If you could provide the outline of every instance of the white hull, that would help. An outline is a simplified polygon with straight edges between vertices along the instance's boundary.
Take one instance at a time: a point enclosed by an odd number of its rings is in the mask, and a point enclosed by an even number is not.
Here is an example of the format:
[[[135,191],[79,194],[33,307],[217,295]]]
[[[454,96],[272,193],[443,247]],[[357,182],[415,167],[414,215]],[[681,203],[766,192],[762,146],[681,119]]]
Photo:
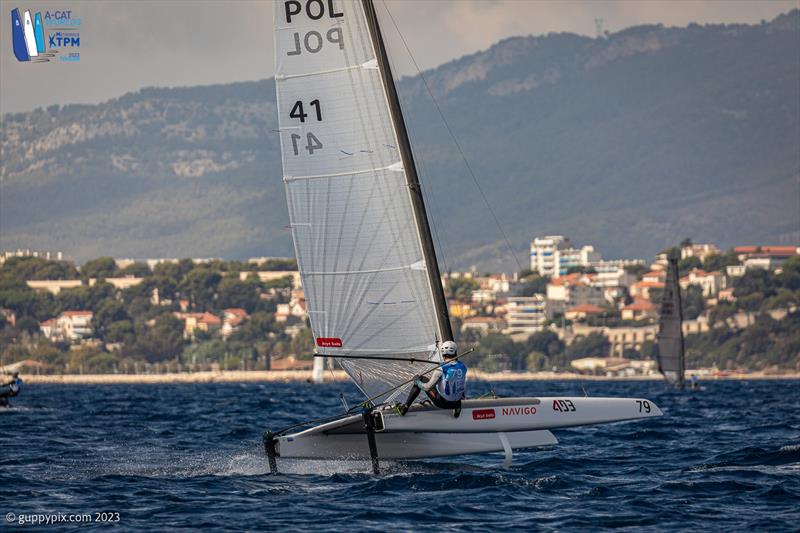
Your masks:
[[[506,435],[511,449],[529,448],[557,444],[557,440],[550,431],[537,430],[516,432],[505,434],[496,432],[463,434],[459,433],[375,433],[376,441],[379,457],[383,459],[410,459],[505,451],[500,435]],[[363,432],[359,434],[327,435],[319,433],[300,438],[282,437],[278,439],[278,450],[281,457],[313,459],[371,459],[366,437]],[[359,414],[358,422],[362,421]]]
[[[468,400],[463,402],[461,415],[455,419],[452,411],[426,406],[414,406],[403,418],[390,409],[379,410],[375,436],[379,458],[406,459],[505,451],[508,458],[511,450],[556,444],[558,440],[547,430],[557,428],[606,423],[662,416],[660,409],[649,400],[632,398],[544,397],[540,398],[510,398],[487,400]],[[279,437],[276,442],[279,457],[319,459],[342,458],[370,458],[362,415],[353,415],[297,433]]]

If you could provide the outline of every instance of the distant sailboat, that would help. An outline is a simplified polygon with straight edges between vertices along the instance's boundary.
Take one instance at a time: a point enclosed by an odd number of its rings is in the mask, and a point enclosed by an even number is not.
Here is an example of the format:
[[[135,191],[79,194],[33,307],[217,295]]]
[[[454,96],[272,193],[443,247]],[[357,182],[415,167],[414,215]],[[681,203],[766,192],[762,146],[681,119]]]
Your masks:
[[[324,368],[325,360],[320,357],[315,357],[313,363],[312,372],[312,376],[311,381],[316,384],[320,384],[324,382]]]
[[[334,358],[366,398],[362,403],[301,432],[307,422],[265,434],[264,443],[272,472],[277,472],[276,457],[320,459],[370,458],[377,473],[379,457],[403,459],[504,451],[508,465],[514,449],[557,444],[550,429],[655,417],[663,414],[655,404],[642,398],[530,397],[464,400],[458,418],[452,411],[418,403],[403,417],[391,405],[407,396],[413,376],[430,372],[442,362],[441,344],[454,338],[414,159],[373,0],[284,0],[274,2],[277,103],[284,178],[291,228],[318,358]]]
[[[33,23],[30,12],[31,11],[27,10],[24,13],[24,37],[29,57],[37,57],[38,55],[35,32]]]
[[[659,370],[669,384],[680,388],[684,388],[685,359],[684,340],[682,328],[683,316],[679,279],[678,258],[670,254],[664,292],[662,298],[659,322],[659,330],[656,341],[655,355]]]
[[[29,61],[30,57],[28,51],[25,38],[23,22],[18,9],[13,9],[11,12],[12,24],[12,39],[13,51],[18,61]]]

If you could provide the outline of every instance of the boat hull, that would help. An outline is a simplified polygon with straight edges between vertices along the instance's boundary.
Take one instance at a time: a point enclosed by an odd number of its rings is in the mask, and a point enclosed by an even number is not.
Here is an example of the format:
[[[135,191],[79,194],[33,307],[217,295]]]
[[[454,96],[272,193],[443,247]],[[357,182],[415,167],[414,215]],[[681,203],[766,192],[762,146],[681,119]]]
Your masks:
[[[374,411],[376,426],[375,434],[379,457],[395,459],[423,458],[500,451],[558,444],[549,429],[608,423],[661,416],[662,412],[655,404],[646,399],[624,398],[543,397],[539,398],[511,398],[463,401],[460,416],[456,418],[452,410],[444,410],[429,406],[415,405],[404,417],[390,408]],[[344,458],[370,458],[362,415],[351,415],[294,434],[278,437],[276,445],[279,457],[319,459]]]
[[[383,459],[412,459],[505,451],[500,432],[484,433],[410,433],[379,433],[375,435],[379,457]],[[365,434],[329,434],[319,433],[299,438],[283,437],[278,439],[278,452],[280,457],[289,458],[320,459],[342,459],[365,460],[371,458]],[[549,430],[515,432],[505,434],[511,449],[530,448],[557,444],[557,440]]]

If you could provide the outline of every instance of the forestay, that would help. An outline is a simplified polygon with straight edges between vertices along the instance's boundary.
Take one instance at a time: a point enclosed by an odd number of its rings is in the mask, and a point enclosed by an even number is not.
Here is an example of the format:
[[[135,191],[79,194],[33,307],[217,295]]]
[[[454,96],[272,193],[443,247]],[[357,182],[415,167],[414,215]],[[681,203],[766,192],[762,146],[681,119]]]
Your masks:
[[[407,357],[438,361],[437,341],[441,339],[428,275],[404,169],[363,8],[357,0],[284,0],[275,2],[276,82],[283,167],[291,227],[310,320],[318,353],[337,356]],[[431,367],[426,363],[341,358],[339,362],[366,396],[374,396]]]
[[[659,370],[669,383],[682,386],[684,378],[684,351],[682,329],[682,314],[680,288],[678,280],[678,267],[676,258],[670,258],[660,312],[659,331],[657,337],[656,354]]]

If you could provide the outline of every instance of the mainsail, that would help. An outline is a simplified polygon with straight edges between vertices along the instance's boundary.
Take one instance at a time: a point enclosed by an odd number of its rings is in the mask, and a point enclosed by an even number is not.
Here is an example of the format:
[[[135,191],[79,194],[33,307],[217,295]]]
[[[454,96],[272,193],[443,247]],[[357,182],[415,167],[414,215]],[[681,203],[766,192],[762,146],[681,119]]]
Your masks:
[[[319,354],[335,357],[365,395],[371,398],[431,367],[428,363],[400,361],[385,358],[407,358],[439,362],[438,343],[443,340],[441,312],[441,288],[418,187],[412,187],[416,177],[404,128],[398,128],[394,89],[371,3],[352,0],[282,0],[274,3],[277,96],[284,177],[292,235],[306,297],[310,322]],[[403,393],[402,388],[378,400],[386,401]]]
[[[682,322],[683,318],[679,280],[678,261],[676,257],[670,256],[665,285],[660,311],[659,330],[657,337],[655,353],[659,370],[670,384],[683,387],[684,383],[684,342],[682,328]]]

